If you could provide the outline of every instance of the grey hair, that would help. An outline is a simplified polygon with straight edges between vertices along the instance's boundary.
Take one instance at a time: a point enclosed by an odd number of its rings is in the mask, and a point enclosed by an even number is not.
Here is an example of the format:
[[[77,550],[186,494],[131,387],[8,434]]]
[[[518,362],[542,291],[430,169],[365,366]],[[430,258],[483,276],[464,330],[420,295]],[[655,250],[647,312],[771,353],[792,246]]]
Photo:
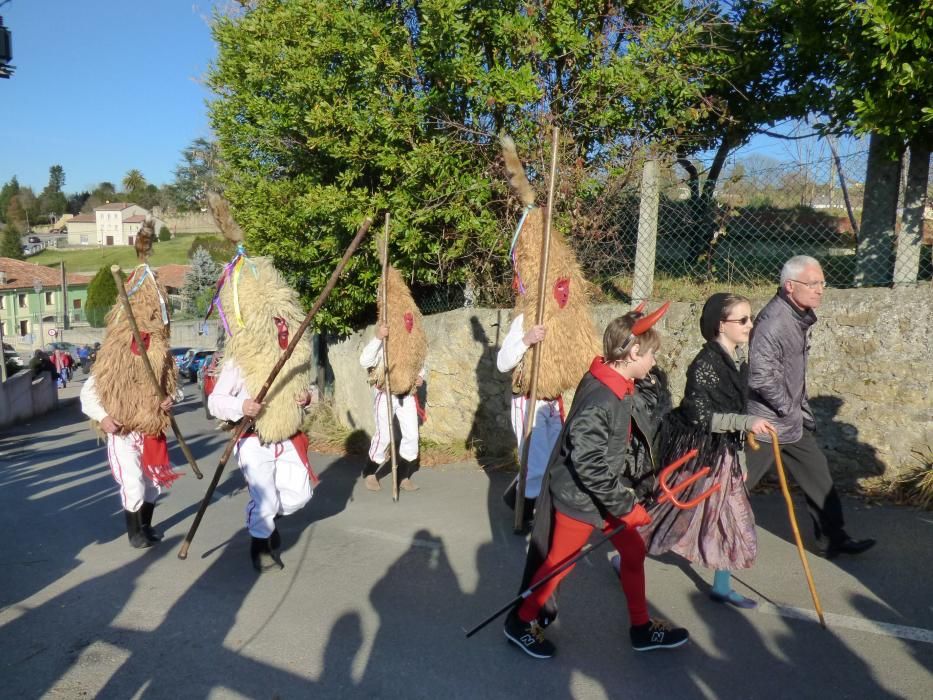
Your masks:
[[[801,255],[793,257],[786,261],[782,268],[780,275],[780,285],[782,286],[788,281],[799,278],[803,271],[807,268],[812,266],[821,267],[820,262],[811,256]]]

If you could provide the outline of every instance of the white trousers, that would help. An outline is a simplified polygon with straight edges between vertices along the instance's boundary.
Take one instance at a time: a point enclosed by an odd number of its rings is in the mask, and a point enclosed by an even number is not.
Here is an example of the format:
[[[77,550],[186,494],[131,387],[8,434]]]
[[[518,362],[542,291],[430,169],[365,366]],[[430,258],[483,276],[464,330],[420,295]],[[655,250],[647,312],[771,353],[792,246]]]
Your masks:
[[[531,433],[525,487],[525,498],[536,498],[540,492],[542,480],[554,446],[558,439],[563,425],[561,419],[560,406],[558,400],[536,400],[534,426]],[[525,414],[528,400],[524,395],[512,395],[511,422],[517,443],[519,458],[521,458],[525,428]]]
[[[239,464],[249,489],[250,499],[246,507],[246,526],[252,536],[258,538],[268,538],[275,528],[274,516],[292,514],[308,503],[313,492],[308,471],[290,440],[262,445],[255,434],[238,441],[237,452]]]
[[[132,432],[125,435],[107,434],[107,453],[112,474],[119,487],[121,501],[125,511],[137,512],[144,502],[155,503],[161,492],[161,488],[145,476],[141,467],[141,461],[143,449],[143,435],[137,432]]]
[[[409,461],[416,460],[419,452],[419,430],[415,394],[410,394],[403,397],[392,396],[393,408],[401,430],[401,439],[399,447],[399,456]],[[389,411],[385,392],[373,387],[373,407],[375,419],[375,429],[369,451],[369,458],[377,464],[383,464],[386,460],[386,455],[393,433],[389,421]]]

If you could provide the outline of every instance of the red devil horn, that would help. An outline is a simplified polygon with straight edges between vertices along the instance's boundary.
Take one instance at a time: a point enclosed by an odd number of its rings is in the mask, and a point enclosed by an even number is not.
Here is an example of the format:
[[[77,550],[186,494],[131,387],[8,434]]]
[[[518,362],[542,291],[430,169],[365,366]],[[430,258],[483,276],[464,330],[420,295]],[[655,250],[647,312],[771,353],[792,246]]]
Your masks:
[[[663,305],[650,314],[636,321],[632,329],[632,333],[634,336],[638,336],[642,334],[652,327],[667,311],[671,303],[666,301]]]
[[[643,301],[635,307],[632,311],[632,313],[636,313],[638,314],[643,313],[647,303],[647,301]]]

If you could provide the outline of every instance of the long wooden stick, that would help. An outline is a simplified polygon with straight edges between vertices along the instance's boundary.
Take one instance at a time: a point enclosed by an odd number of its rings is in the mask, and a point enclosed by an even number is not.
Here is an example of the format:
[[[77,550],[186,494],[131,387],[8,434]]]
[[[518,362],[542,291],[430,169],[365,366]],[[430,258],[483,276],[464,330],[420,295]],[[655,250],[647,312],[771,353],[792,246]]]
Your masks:
[[[131,330],[148,376],[160,399],[164,401],[167,396],[156,376],[148,356],[148,351],[143,342],[120,272],[120,266],[112,265],[110,269],[116,285],[123,309],[126,314]],[[169,411],[170,424],[179,445],[197,479],[202,479],[203,475],[200,471],[193,455],[183,437],[172,413]]]
[[[288,346],[278,360],[258,394],[254,399],[257,403],[261,403],[284,365],[293,353],[295,348],[316,314],[327,300],[348,261],[367,233],[372,223],[372,218],[367,217],[359,228],[355,237],[347,249],[318,298],[294,334]],[[225,467],[238,440],[254,423],[254,418],[246,416],[238,424],[227,444],[193,522],[178,552],[178,559],[186,559],[189,547],[196,533]]]
[[[536,411],[537,399],[537,387],[540,365],[540,349],[541,341],[533,345],[532,352],[530,389],[526,406],[524,422],[524,433],[515,503],[514,521],[513,525],[515,533],[523,533],[525,499],[524,495],[531,438]],[[541,262],[538,281],[538,295],[535,325],[543,324],[548,268],[554,192],[556,178],[559,129],[554,127],[552,133],[552,145],[550,177],[541,251]]]
[[[798,553],[802,563],[807,582],[811,595],[821,626],[826,627],[825,619],[819,598],[808,562],[800,533],[785,473],[777,434],[773,430],[769,430],[772,440],[772,447],[775,459],[777,471],[781,488],[785,501]],[[748,444],[754,449],[760,448],[753,434],[749,433],[747,439]]]
[[[388,336],[383,339],[382,348],[384,380],[383,387],[387,405],[389,442],[392,478],[392,496],[393,502],[398,502],[399,496],[398,468],[394,432],[394,409],[390,384],[389,369]],[[388,296],[387,292],[388,282],[388,245],[390,226],[390,213],[386,211],[385,218],[382,259],[382,313],[380,317],[380,324],[388,326]]]

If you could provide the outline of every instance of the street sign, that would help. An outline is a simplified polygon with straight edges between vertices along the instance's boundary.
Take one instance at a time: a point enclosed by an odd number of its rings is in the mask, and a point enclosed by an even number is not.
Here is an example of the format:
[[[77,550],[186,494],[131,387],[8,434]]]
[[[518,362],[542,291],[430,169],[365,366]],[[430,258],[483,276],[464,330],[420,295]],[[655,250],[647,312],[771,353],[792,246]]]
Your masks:
[[[57,334],[57,330],[53,328],[54,329],[49,329],[47,333],[50,337],[55,337]]]

